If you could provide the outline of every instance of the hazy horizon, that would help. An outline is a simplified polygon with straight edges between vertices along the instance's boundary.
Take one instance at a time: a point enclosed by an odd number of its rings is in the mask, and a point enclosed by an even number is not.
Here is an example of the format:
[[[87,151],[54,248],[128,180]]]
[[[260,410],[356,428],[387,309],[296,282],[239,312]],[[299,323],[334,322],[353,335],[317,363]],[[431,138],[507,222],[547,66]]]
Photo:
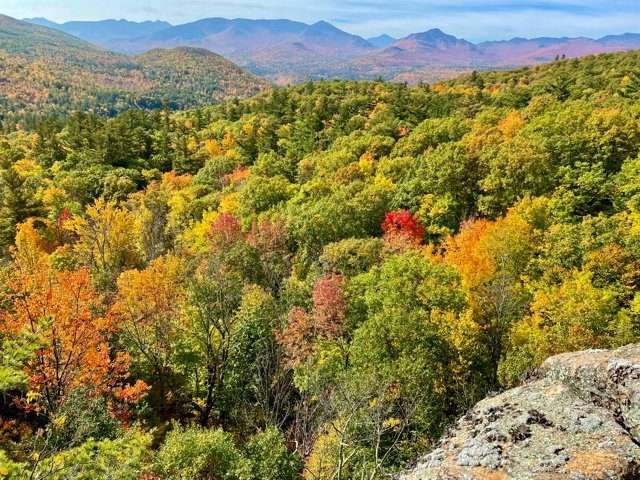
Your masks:
[[[291,19],[282,17],[264,18],[234,17],[222,17],[218,16],[208,17],[203,17],[179,23],[172,22],[159,18],[138,19],[134,20],[127,18],[108,17],[96,19],[73,19],[60,21],[56,21],[47,17],[35,16],[33,17],[23,17],[18,19],[23,20],[36,20],[40,19],[50,21],[61,25],[70,22],[90,22],[113,21],[124,21],[140,23],[149,22],[163,22],[168,23],[172,26],[177,26],[191,23],[210,18],[224,18],[229,20],[272,21],[295,21],[303,23],[312,24],[324,21],[333,25],[348,33],[359,35],[355,32],[351,31],[346,27],[339,26],[334,22],[324,19],[320,19],[313,21],[307,21]],[[516,35],[504,37],[488,37],[481,39],[475,39],[454,34],[450,31],[441,28],[437,26],[432,26],[427,28],[408,32],[402,35],[393,35],[385,31],[369,34],[360,35],[364,38],[374,38],[380,36],[387,35],[399,39],[411,34],[426,31],[433,29],[438,29],[442,31],[446,34],[450,34],[462,39],[479,42],[488,41],[494,41],[511,40],[517,38],[524,38],[529,39],[546,37],[563,38],[561,37],[574,38],[579,38],[583,37],[596,39],[612,35],[622,35],[630,33],[636,34],[640,33],[640,26],[634,30],[610,32],[597,35],[567,35],[563,34],[553,35],[538,35],[532,36],[520,35]]]
[[[161,20],[176,25],[212,17],[262,19],[287,19],[310,23],[325,20],[346,31],[366,37],[388,34],[399,38],[415,32],[438,28],[453,35],[473,41],[510,39],[514,37],[596,37],[640,31],[640,7],[637,0],[622,0],[605,2],[590,0],[445,0],[427,1],[413,0],[397,2],[391,6],[381,0],[318,0],[314,6],[302,5],[293,0],[276,1],[230,0],[216,2],[205,0],[186,0],[179,5],[165,0],[114,0],[105,5],[88,4],[80,0],[66,0],[58,2],[47,0],[0,0],[0,12],[16,18],[43,17],[55,22],[124,19],[132,21]]]

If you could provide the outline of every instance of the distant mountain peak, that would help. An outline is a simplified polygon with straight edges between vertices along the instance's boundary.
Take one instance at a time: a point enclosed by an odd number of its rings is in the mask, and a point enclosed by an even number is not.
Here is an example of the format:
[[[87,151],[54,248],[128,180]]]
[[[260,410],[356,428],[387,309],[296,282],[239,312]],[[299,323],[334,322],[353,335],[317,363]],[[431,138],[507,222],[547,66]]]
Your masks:
[[[330,23],[324,20],[321,20],[311,25],[312,27],[319,28],[325,28],[336,29],[336,27]]]
[[[326,21],[322,20],[310,25],[306,31],[310,32],[325,34],[340,34],[344,35],[346,32],[343,31]]]
[[[418,33],[411,34],[406,38],[412,39],[424,44],[433,45],[438,43],[453,44],[462,41],[456,37],[452,35],[447,34],[438,28],[434,28],[427,31]]]
[[[374,48],[373,46],[363,38],[353,34],[344,31],[326,21],[320,21],[311,25],[302,33],[302,37],[306,39],[312,39],[316,41],[324,42],[331,45],[342,42],[343,46],[351,45],[350,46],[365,50]]]
[[[606,44],[607,43],[614,43],[627,42],[632,44],[636,47],[640,45],[640,34],[636,33],[626,33],[619,35],[609,35],[601,38],[597,40],[597,42]]]

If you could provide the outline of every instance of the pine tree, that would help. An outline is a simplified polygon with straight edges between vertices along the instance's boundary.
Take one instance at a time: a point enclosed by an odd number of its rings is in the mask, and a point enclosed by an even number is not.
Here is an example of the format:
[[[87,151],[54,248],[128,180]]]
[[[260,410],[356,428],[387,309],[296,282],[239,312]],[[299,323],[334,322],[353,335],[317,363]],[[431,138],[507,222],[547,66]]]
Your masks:
[[[0,171],[0,252],[13,243],[17,225],[21,223],[29,218],[39,216],[42,212],[41,205],[35,198],[33,190],[26,180],[11,166],[8,166]]]
[[[571,85],[572,81],[567,74],[563,73],[559,73],[556,77],[551,79],[546,86],[546,91],[556,97],[560,101],[566,101],[571,95]]]

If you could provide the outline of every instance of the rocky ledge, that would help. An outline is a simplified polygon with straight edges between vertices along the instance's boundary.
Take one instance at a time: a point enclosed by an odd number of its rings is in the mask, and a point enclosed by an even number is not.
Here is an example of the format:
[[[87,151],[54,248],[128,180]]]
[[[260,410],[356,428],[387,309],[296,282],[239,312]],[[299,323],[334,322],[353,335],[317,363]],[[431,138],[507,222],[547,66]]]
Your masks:
[[[640,343],[612,351],[594,350],[558,355],[547,360],[530,381],[519,387],[482,401],[458,421],[454,429],[440,441],[438,448],[422,459],[412,471],[400,476],[401,480],[485,479],[490,480],[516,479],[623,480],[640,479]]]

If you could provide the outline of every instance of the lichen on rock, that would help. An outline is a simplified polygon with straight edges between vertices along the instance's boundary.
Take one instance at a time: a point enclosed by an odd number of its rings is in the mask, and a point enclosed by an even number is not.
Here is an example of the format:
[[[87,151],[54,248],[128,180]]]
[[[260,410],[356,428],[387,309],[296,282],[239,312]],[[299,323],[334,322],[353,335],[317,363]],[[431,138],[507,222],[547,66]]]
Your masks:
[[[440,441],[438,448],[420,460],[412,470],[400,476],[399,480],[494,480],[570,479],[575,480],[623,480],[640,479],[640,343],[612,351],[594,350],[559,355],[548,359],[528,382],[494,397],[483,400],[457,422],[454,428]]]

